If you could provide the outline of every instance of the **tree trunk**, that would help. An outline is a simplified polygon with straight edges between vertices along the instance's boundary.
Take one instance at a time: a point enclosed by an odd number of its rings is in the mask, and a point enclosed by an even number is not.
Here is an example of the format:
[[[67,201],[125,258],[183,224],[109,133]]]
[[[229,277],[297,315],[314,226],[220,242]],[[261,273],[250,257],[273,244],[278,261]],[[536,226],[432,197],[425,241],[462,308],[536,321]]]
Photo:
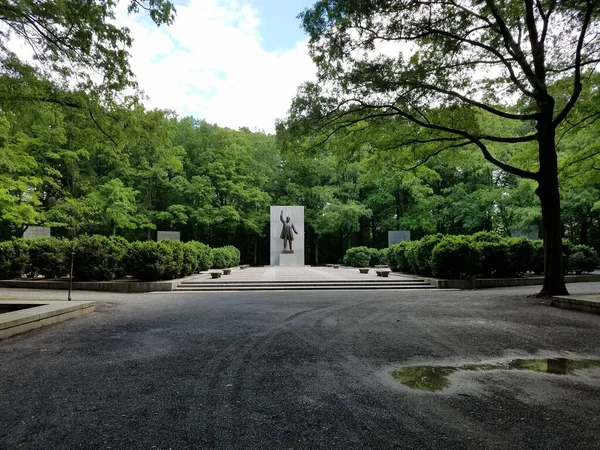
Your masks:
[[[588,232],[590,225],[590,221],[589,216],[584,216],[581,218],[580,225],[581,226],[580,233],[580,244],[588,245]]]
[[[258,264],[258,237],[256,234],[254,237],[254,266],[257,266]]]
[[[376,222],[374,218],[372,218],[371,221],[371,247],[373,248],[377,248],[376,235],[377,226]]]
[[[562,245],[562,236],[560,198],[558,182],[558,169],[555,145],[555,131],[552,122],[553,101],[548,113],[544,113],[543,118],[538,121],[537,127],[539,135],[539,154],[540,158],[539,185],[536,192],[541,201],[542,219],[542,233],[544,244],[544,283],[539,295],[563,295],[568,294],[564,279]]]

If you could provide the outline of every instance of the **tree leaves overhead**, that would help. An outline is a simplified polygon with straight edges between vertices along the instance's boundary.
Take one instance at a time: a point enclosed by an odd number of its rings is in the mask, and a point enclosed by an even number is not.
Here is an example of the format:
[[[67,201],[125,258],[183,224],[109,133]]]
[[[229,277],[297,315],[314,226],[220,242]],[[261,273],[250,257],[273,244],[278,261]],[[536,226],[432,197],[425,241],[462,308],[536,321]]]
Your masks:
[[[31,53],[36,65],[40,67],[46,77],[53,79],[59,78],[69,82],[73,86],[90,89],[94,87],[104,92],[118,91],[133,84],[133,76],[128,63],[128,49],[132,43],[128,28],[117,26],[114,19],[118,2],[114,0],[59,0],[55,1],[5,0],[0,3],[0,66],[3,73],[19,72],[32,61],[21,60],[19,54]],[[141,10],[147,13],[157,25],[169,24],[174,20],[175,10],[171,2],[164,0],[130,0],[127,11],[135,13]],[[23,49],[18,54],[14,51],[19,45]]]

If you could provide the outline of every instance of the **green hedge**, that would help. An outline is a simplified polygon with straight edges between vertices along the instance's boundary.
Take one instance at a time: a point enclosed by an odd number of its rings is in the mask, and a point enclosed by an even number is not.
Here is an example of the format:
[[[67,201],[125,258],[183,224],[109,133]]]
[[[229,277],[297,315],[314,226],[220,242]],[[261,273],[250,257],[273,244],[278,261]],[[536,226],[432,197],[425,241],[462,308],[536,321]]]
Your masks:
[[[74,278],[83,281],[104,281],[129,275],[136,279],[147,281],[178,278],[209,269],[213,265],[211,247],[199,242],[191,241],[186,243],[166,240],[159,243],[150,241],[130,243],[122,237],[107,237],[96,235],[83,235],[71,240],[48,237],[32,239],[15,239],[0,243],[0,279],[20,278],[25,275],[33,277],[40,275],[49,278],[68,276],[70,269],[70,258],[72,248],[74,252]],[[234,246],[227,246],[220,249],[225,258],[226,267],[238,265],[240,260],[240,253]]]
[[[572,248],[572,252],[569,259],[569,270],[577,274],[588,273],[593,272],[599,263],[598,256],[594,248],[586,245],[574,245]]]
[[[530,240],[523,238],[508,238],[494,233],[480,232],[470,236],[450,236],[436,235],[428,236],[418,241],[402,242],[389,247],[383,253],[392,270],[427,276],[433,275],[445,278],[456,278],[472,276],[489,277],[518,277],[529,271],[538,274],[544,273],[544,255],[543,242],[539,240]],[[593,271],[598,263],[598,256],[592,247],[571,244],[569,241],[563,240],[563,249],[565,272],[584,273]]]
[[[27,243],[28,251],[28,263],[25,270],[28,277],[36,277],[40,274],[46,278],[54,278],[68,275],[70,270],[70,256],[71,248],[70,241],[65,239],[49,237],[41,237],[22,242]]]
[[[29,258],[27,243],[22,239],[17,239],[15,238],[10,241],[0,242],[0,279],[6,279],[19,278],[23,276],[27,269]]]
[[[122,267],[122,261],[128,249],[124,249],[120,241],[99,235],[80,235],[73,242],[74,251],[73,264],[73,275],[75,279],[82,281],[107,281],[115,278],[120,267]]]
[[[142,281],[154,281],[162,279],[170,268],[172,264],[173,254],[171,247],[154,241],[146,241],[142,242],[134,242],[129,245],[128,252],[125,258],[125,265],[129,274],[135,279]]]
[[[217,269],[233,267],[239,265],[240,261],[240,253],[238,249],[233,246],[223,246],[225,247],[216,248],[212,249],[211,253],[212,259],[212,267]]]
[[[433,247],[430,259],[429,258],[431,270],[434,276],[442,278],[461,278],[479,273],[481,266],[481,253],[478,245],[466,236],[445,236]]]
[[[197,241],[190,241],[186,243],[187,247],[192,250],[195,255],[196,261],[196,265],[194,269],[194,273],[208,270],[213,264],[212,253],[211,249],[208,245],[201,243]]]
[[[361,246],[357,247],[349,248],[346,252],[343,259],[343,263],[348,266],[355,267],[367,267],[371,265],[371,260],[377,253],[376,249],[369,248],[365,246]]]

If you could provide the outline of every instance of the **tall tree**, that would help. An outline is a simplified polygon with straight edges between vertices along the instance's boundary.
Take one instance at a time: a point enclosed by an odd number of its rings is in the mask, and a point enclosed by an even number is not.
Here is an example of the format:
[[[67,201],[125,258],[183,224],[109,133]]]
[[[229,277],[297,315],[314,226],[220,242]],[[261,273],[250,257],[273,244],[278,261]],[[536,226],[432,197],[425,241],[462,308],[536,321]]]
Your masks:
[[[60,77],[82,87],[96,86],[104,91],[119,90],[131,85],[133,76],[129,67],[127,50],[132,41],[129,31],[126,27],[117,26],[115,20],[115,10],[118,2],[114,0],[61,0],[57,1],[5,0],[0,3],[0,66],[6,71],[18,71],[33,61],[27,61],[13,51],[15,42],[30,49],[36,65],[50,78]],[[128,12],[146,11],[157,25],[169,24],[173,21],[175,12],[173,5],[167,0],[130,0],[128,4]]]
[[[541,294],[565,294],[561,244],[561,219],[556,146],[556,132],[576,104],[586,81],[586,70],[594,68],[600,61],[600,6],[595,0],[425,0],[320,0],[301,15],[304,27],[310,36],[310,50],[319,70],[319,85],[305,85],[292,105],[288,123],[302,123],[302,131],[313,123],[324,138],[353,128],[361,121],[394,117],[400,121],[408,121],[425,132],[416,132],[412,139],[438,144],[436,151],[467,146],[478,149],[486,159],[505,172],[536,181],[541,206],[545,256],[545,278]],[[526,151],[535,144],[535,163],[533,168],[512,164],[493,151],[489,145],[496,142],[513,144]],[[483,110],[503,120],[520,124],[517,132],[493,134],[479,126],[475,112]],[[571,79],[568,87],[553,92],[552,84],[561,79]],[[525,99],[518,108],[515,101],[519,96]]]

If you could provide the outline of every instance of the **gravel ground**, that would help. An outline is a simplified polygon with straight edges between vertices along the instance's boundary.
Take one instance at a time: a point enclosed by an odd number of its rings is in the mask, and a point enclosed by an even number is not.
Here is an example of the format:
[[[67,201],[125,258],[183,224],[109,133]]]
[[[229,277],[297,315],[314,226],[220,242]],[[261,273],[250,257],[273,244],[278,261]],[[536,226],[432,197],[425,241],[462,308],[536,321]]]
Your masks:
[[[569,376],[521,371],[460,372],[450,377],[451,387],[438,393],[415,391],[390,378],[391,369],[412,364],[452,365],[520,357],[600,357],[600,316],[549,307],[549,301],[526,296],[539,291],[539,287],[468,291],[282,292],[119,294],[74,292],[73,300],[96,300],[98,309],[91,315],[0,341],[0,449],[197,449],[390,449],[490,449],[600,449],[600,369],[590,370]],[[0,290],[0,298],[59,298],[64,294],[54,291]],[[600,283],[569,284],[571,293],[600,293]]]

